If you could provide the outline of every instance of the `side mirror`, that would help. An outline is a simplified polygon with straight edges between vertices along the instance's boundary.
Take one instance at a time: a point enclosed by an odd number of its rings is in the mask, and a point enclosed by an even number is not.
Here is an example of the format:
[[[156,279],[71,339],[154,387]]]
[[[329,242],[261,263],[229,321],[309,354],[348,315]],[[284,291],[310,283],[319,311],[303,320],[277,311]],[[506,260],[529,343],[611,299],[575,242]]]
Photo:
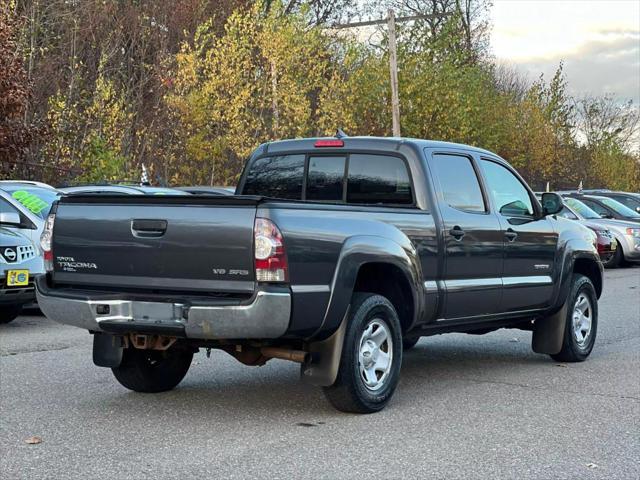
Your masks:
[[[21,225],[21,220],[19,214],[15,212],[0,212],[0,225],[8,225],[17,226]]]
[[[542,193],[541,202],[542,206],[544,215],[551,215],[559,213],[563,209],[563,204],[562,197],[556,193],[548,192]]]

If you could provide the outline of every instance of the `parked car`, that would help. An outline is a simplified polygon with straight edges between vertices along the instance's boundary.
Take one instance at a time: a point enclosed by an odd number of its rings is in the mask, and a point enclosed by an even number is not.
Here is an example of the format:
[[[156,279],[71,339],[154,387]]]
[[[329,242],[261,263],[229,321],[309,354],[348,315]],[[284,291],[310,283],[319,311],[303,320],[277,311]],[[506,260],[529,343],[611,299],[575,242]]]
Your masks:
[[[580,219],[602,227],[611,231],[615,238],[618,245],[612,257],[603,265],[608,268],[615,268],[626,262],[636,262],[640,261],[640,227],[635,223],[616,219],[603,218],[585,204],[582,200],[572,197],[564,197],[563,201],[565,205],[565,209],[571,212]]]
[[[18,214],[11,212],[0,212],[0,324],[9,323],[19,315],[24,305],[31,303],[35,300],[34,283],[34,276],[44,274],[44,268],[42,257],[38,254],[38,250],[31,240],[17,230],[9,228],[19,222]]]
[[[598,321],[597,303],[603,286],[602,268],[590,229],[556,215],[563,207],[559,195],[544,193],[541,205],[516,171],[503,159],[488,151],[457,144],[412,139],[359,137],[307,139],[274,142],[260,146],[248,160],[238,186],[239,196],[148,197],[71,195],[63,197],[55,207],[42,238],[49,273],[36,281],[40,306],[51,319],[93,332],[93,361],[110,369],[124,387],[143,393],[172,390],[188,372],[194,352],[201,348],[220,348],[247,365],[261,365],[273,357],[299,362],[303,380],[322,387],[329,401],[339,410],[366,413],[380,410],[388,403],[398,383],[404,348],[413,347],[419,337],[450,332],[484,333],[501,328],[533,330],[532,349],[560,361],[584,361],[594,346]]]
[[[634,193],[626,192],[603,190],[588,190],[583,193],[593,194],[604,197],[612,198],[613,199],[624,205],[637,213],[640,213],[640,193]]]
[[[66,194],[116,194],[143,195],[143,192],[135,188],[121,185],[80,185],[82,186],[61,187],[60,190]]]
[[[10,212],[17,213],[20,218],[20,223],[9,227],[17,230],[32,241],[35,245],[39,245],[40,236],[44,227],[44,223],[53,203],[62,193],[58,190],[46,184],[39,182],[5,180],[0,182],[0,212]]]
[[[640,214],[611,198],[605,196],[578,194],[568,194],[567,197],[576,198],[580,200],[603,218],[617,219],[636,223],[640,223]]]
[[[199,186],[185,186],[181,187],[176,187],[176,189],[192,194],[199,195],[233,195],[235,192],[235,187],[221,187]]]
[[[135,195],[184,195],[188,193],[171,188],[134,185],[104,184],[95,184],[91,185],[85,185],[65,187],[59,189],[66,194],[111,194],[116,195],[120,194]]]
[[[557,215],[580,223],[594,232],[594,242],[604,267],[612,267],[613,261],[618,244],[612,232],[603,226],[588,220],[578,215],[563,202],[563,208]],[[536,192],[536,196],[540,201],[542,192]],[[593,212],[593,218],[599,218],[601,217]]]

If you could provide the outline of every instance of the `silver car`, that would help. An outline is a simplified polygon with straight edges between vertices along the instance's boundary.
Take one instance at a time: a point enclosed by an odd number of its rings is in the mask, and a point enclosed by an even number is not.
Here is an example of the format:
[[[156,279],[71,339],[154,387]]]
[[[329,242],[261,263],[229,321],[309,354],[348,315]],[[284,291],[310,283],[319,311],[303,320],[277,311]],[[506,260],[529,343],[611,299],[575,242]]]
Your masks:
[[[39,245],[40,236],[44,228],[44,224],[52,204],[63,193],[58,190],[46,184],[39,182],[12,180],[0,181],[0,213],[13,213],[18,215],[20,221],[16,224],[3,226],[19,231],[36,245]]]
[[[44,273],[43,259],[34,243],[18,231],[0,226],[0,324],[8,323],[17,317],[25,304],[32,303],[35,299],[33,276]],[[10,215],[0,212],[0,220],[12,220]]]
[[[640,261],[640,226],[638,223],[621,220],[603,218],[577,198],[563,197],[565,208],[579,219],[585,220],[602,225],[605,228],[611,231],[614,235],[619,247],[611,261],[607,266],[612,267],[618,266],[625,261],[635,262]]]

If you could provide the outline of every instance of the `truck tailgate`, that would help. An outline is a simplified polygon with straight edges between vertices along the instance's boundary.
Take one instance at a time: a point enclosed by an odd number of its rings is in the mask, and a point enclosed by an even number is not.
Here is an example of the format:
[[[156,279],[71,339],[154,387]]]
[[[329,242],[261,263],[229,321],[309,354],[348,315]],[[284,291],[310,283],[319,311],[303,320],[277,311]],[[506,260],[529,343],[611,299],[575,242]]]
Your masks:
[[[187,291],[197,293],[251,293],[254,289],[253,227],[259,197],[128,196],[72,195],[61,199],[57,207],[52,247],[54,259],[53,280],[57,283],[99,288],[140,289],[159,291]]]

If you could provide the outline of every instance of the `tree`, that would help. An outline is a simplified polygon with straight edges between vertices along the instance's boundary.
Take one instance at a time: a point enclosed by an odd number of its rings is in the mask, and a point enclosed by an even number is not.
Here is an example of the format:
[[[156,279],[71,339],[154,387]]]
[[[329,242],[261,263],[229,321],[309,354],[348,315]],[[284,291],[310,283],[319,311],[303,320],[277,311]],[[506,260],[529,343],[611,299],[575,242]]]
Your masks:
[[[237,180],[244,160],[256,146],[263,142],[276,139],[315,135],[319,133],[322,115],[321,101],[327,89],[331,88],[332,70],[337,63],[331,41],[320,28],[309,26],[301,15],[283,14],[284,5],[273,6],[266,17],[259,17],[259,3],[252,10],[235,12],[227,21],[224,35],[218,38],[211,29],[211,22],[206,22],[197,30],[193,45],[185,44],[177,58],[178,64],[175,88],[168,97],[168,101],[176,111],[185,135],[183,160],[180,165],[175,165],[173,178],[206,183],[225,183]]]
[[[0,5],[0,164],[3,168],[0,172],[3,176],[21,175],[24,160],[32,139],[33,132],[31,127],[25,120],[26,107],[31,92],[26,72],[23,66],[17,40],[19,29],[19,21],[12,11],[12,3]]]

